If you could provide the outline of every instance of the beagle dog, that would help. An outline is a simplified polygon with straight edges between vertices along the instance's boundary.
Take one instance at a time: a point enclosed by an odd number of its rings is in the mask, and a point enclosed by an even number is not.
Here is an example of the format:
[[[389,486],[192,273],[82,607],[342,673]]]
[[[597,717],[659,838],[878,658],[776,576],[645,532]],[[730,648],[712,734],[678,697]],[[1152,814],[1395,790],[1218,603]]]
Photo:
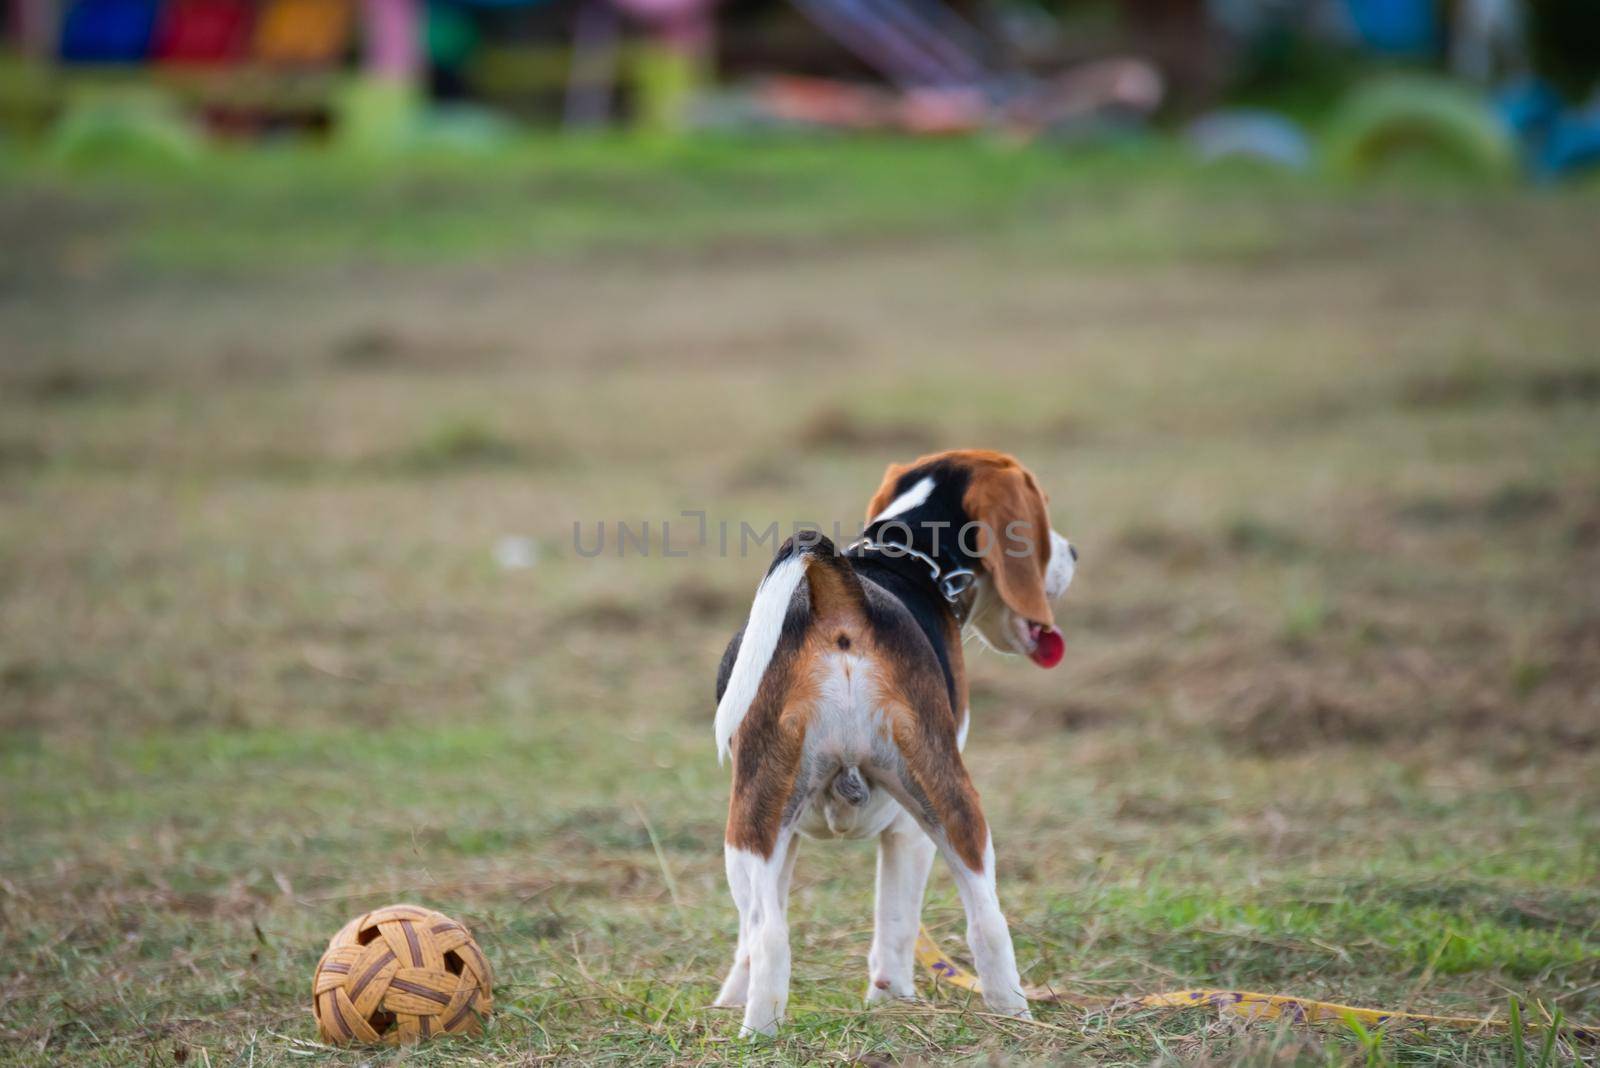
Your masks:
[[[1007,454],[958,449],[891,466],[869,505],[862,537],[841,551],[819,533],[798,534],[781,545],[756,594],[749,618],[723,655],[718,677],[715,734],[719,760],[732,756],[734,771],[725,845],[726,872],[740,919],[736,954],[716,1004],[744,1009],[742,1034],[772,1034],[785,1013],[790,972],[787,900],[800,837],[878,839],[875,931],[869,955],[868,1003],[914,996],[914,952],[925,885],[936,851],[952,871],[967,917],[969,945],[989,1009],[1021,1018],[1029,1015],[1006,919],[998,906],[992,836],[961,756],[970,723],[961,636],[970,630],[991,648],[1053,667],[1063,653],[1051,606],[1072,581],[1077,551],[1050,527],[1046,497],[1029,471]]]

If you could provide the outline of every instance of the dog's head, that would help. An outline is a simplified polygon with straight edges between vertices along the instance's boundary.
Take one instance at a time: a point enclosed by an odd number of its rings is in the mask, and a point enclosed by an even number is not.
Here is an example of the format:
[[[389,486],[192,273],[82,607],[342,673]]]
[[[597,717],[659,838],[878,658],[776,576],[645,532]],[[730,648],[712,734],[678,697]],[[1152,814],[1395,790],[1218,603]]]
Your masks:
[[[1062,597],[1072,580],[1077,554],[1066,538],[1051,529],[1047,498],[1032,474],[1010,455],[986,450],[956,450],[925,456],[907,465],[890,465],[867,510],[868,530],[899,542],[901,529],[911,534],[911,545],[926,552],[936,543],[942,551],[931,554],[946,559],[951,553],[977,573],[977,579],[963,596],[967,625],[990,647],[1002,652],[1024,654],[1043,666],[1055,666],[1063,646],[1055,630],[1052,602]]]

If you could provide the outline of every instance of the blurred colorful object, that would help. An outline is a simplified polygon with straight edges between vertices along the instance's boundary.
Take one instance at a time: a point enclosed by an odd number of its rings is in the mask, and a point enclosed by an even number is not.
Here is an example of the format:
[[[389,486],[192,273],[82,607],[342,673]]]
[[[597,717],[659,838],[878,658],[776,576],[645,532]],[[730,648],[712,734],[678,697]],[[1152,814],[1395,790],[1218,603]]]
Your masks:
[[[427,55],[430,63],[443,67],[457,67],[464,63],[479,45],[480,37],[477,26],[469,14],[460,4],[448,2],[434,2],[427,5],[425,37]]]
[[[219,65],[239,60],[247,50],[254,8],[245,0],[170,0],[161,11],[155,37],[154,55],[162,62],[177,65]]]
[[[1448,80],[1418,76],[1394,76],[1373,81],[1354,90],[1335,115],[1328,133],[1327,156],[1333,171],[1346,177],[1367,176],[1399,163],[1415,162],[1489,180],[1505,180],[1517,175],[1519,158],[1510,131],[1478,92]]]
[[[1239,158],[1255,160],[1294,170],[1307,170],[1313,162],[1312,145],[1299,125],[1275,112],[1255,109],[1238,109],[1210,113],[1194,121],[1185,131],[1185,139],[1201,159],[1210,162]]]
[[[1371,49],[1391,55],[1421,57],[1437,54],[1443,35],[1436,0],[1346,0],[1346,7],[1352,23],[1364,43]]]
[[[196,130],[187,122],[175,100],[153,89],[123,89],[96,91],[73,100],[51,130],[48,143],[51,156],[62,162],[88,167],[110,164],[167,165],[186,163],[201,157],[204,143]]]
[[[157,14],[157,0],[79,0],[68,10],[63,24],[60,42],[60,56],[65,61],[83,63],[132,63],[146,59]]]
[[[361,0],[362,65],[366,76],[413,85],[424,67],[425,29],[418,0]]]
[[[712,7],[712,0],[614,0],[617,6],[627,14],[653,24],[670,24],[690,18],[700,17]]]
[[[347,0],[269,0],[256,28],[254,50],[256,57],[270,63],[286,65],[325,66],[336,62],[350,46],[353,26],[353,12]]]
[[[1600,166],[1600,101],[1584,109],[1563,113],[1557,120],[1535,159],[1535,171],[1540,177],[1551,178]]]
[[[1550,181],[1578,171],[1600,166],[1600,93],[1582,108],[1569,108],[1553,86],[1537,78],[1526,78],[1510,84],[1497,96],[1496,103],[1503,120],[1518,135],[1533,175],[1539,180]]]
[[[363,154],[388,154],[405,148],[412,132],[421,101],[417,87],[396,79],[367,77],[354,79],[342,86],[336,94],[334,108],[337,139],[341,148]]]
[[[636,126],[643,131],[658,134],[672,134],[680,132],[686,127],[695,91],[706,79],[706,64],[693,47],[685,47],[679,42],[657,40],[637,46],[633,62],[634,86],[636,93]]]
[[[408,151],[436,154],[489,156],[505,149],[516,137],[516,126],[510,119],[490,109],[470,104],[453,104],[421,109],[416,116],[402,146]]]
[[[981,35],[952,9],[938,0],[796,0],[796,6],[819,28],[904,90],[932,87],[972,86],[991,79],[983,58],[989,47]]]
[[[787,77],[768,80],[757,94],[762,114],[784,122],[861,129],[892,129],[914,134],[955,134],[995,128],[1022,139],[1071,131],[1104,132],[1104,123],[1144,118],[1160,105],[1164,91],[1163,79],[1153,66],[1140,59],[1115,58],[1080,64],[1047,81],[1033,80],[1016,87],[1012,95],[996,98],[982,85],[914,88],[903,92],[824,79]]]

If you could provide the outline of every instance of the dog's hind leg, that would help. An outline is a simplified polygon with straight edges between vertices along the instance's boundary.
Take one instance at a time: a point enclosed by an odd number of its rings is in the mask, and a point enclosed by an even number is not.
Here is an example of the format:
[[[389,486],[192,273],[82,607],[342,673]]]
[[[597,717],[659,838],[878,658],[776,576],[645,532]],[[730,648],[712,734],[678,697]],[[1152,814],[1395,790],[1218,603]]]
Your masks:
[[[976,791],[963,764],[954,730],[922,729],[920,721],[904,717],[897,738],[902,775],[885,775],[883,781],[901,804],[922,826],[952,871],[967,916],[968,942],[983,990],[984,1001],[992,1012],[1027,1018],[1028,1004],[1022,989],[1009,927],[999,905],[995,881],[995,858],[988,826]]]
[[[925,889],[936,847],[930,838],[903,808],[889,827],[879,835],[876,885],[875,930],[869,956],[869,983],[865,997],[869,1004],[896,998],[914,998],[915,947]]]
[[[718,1007],[744,1007],[747,1003],[751,972],[752,924],[755,894],[753,875],[756,867],[747,862],[746,854],[730,845],[725,849],[727,877],[739,914],[739,936],[734,961],[713,1004]],[[799,836],[791,836],[780,874],[779,899],[786,919],[787,901],[799,847]]]
[[[751,883],[749,866],[743,862],[741,852],[730,844],[725,847],[725,867],[730,890],[738,912],[739,929],[734,961],[713,1004],[718,1007],[742,1007],[746,1004],[750,975],[750,949],[753,890]]]
[[[984,1000],[990,1011],[1030,1019],[1027,998],[1023,991],[1008,924],[1000,908],[995,881],[995,856],[991,841],[985,833],[980,865],[972,865],[964,850],[953,847],[947,836],[939,834],[936,839],[954,877],[967,917],[967,941],[981,982]]]
[[[777,847],[769,857],[728,844],[726,848],[730,884],[742,888],[734,894],[740,909],[740,944],[733,971],[729,975],[717,1004],[745,1005],[742,1035],[773,1035],[786,1012],[791,963],[787,914],[787,894],[798,844],[793,830],[782,831]]]
[[[818,788],[802,767],[805,705],[780,704],[773,694],[771,707],[758,709],[742,727],[735,749],[735,769],[725,844],[728,879],[740,916],[740,942],[733,969],[724,985],[722,1004],[745,1006],[742,1034],[774,1034],[786,1008],[790,969],[790,955],[787,920],[787,898],[797,852],[795,820]]]

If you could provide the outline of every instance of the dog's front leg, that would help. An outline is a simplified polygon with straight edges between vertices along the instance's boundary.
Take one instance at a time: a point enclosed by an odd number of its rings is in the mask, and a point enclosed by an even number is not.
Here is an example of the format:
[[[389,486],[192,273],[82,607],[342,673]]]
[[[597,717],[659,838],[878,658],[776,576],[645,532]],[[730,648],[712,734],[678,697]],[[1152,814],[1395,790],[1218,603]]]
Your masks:
[[[903,808],[889,827],[879,834],[874,936],[869,955],[869,984],[865,998],[869,1004],[891,999],[914,997],[915,945],[925,889],[936,847],[917,823]]]
[[[786,900],[798,843],[792,829],[780,832],[778,841],[770,857],[729,844],[725,848],[730,883],[740,912],[740,942],[734,967],[725,983],[717,1004],[740,1004],[740,1000],[728,997],[741,985],[745,987],[742,1000],[745,1010],[741,1035],[773,1035],[786,1010],[790,975],[790,953]]]

